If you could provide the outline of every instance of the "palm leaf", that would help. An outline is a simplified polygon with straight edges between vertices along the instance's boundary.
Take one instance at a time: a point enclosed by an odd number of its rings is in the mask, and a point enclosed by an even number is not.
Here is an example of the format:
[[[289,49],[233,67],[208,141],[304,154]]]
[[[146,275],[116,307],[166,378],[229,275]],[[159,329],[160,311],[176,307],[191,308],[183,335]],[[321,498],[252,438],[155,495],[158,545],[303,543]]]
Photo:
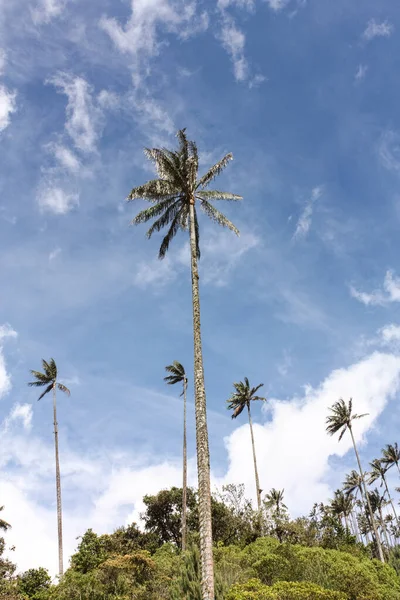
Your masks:
[[[147,222],[151,219],[158,217],[161,214],[172,204],[176,201],[177,196],[175,196],[162,201],[155,205],[143,210],[139,212],[136,216],[131,222],[132,225],[135,225]]]
[[[53,387],[53,383],[52,382],[40,396],[39,395],[38,401],[40,401],[45,395],[51,391]]]
[[[64,384],[58,383],[57,382],[57,387],[61,392],[66,393],[69,397],[70,395],[70,391]]]
[[[232,222],[206,200],[201,200],[201,207],[206,214],[215,222],[224,227],[228,227],[232,231],[238,236],[240,235],[238,230]]]
[[[159,219],[156,220],[147,232],[146,235],[150,239],[152,235],[156,230],[158,232],[171,222],[172,222],[176,215],[181,209],[182,205],[179,200],[170,205],[169,205]]]
[[[204,190],[196,192],[196,198],[199,198],[201,200],[208,200],[206,201],[214,200],[239,201],[243,199],[242,196],[234,194],[233,193],[214,190]]]
[[[142,185],[132,189],[127,198],[128,202],[136,199],[144,199],[153,202],[170,198],[176,195],[176,185],[170,181],[162,179],[154,179],[156,180],[151,180]]]
[[[163,239],[160,247],[159,254],[159,258],[162,259],[164,258],[168,250],[170,243],[175,236],[180,227],[180,213],[178,212],[175,216],[168,231],[166,235]]]
[[[201,177],[196,186],[196,189],[205,187],[222,172],[230,161],[234,159],[232,153],[228,153],[227,155],[209,169],[206,174]]]

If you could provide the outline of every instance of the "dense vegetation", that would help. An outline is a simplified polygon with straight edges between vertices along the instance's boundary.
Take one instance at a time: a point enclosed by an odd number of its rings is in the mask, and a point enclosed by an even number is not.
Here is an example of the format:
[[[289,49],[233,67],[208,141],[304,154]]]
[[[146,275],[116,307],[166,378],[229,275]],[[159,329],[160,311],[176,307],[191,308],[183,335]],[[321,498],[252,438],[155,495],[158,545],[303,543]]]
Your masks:
[[[291,519],[283,502],[283,493],[273,490],[263,499],[261,536],[259,513],[245,497],[243,486],[228,485],[212,498],[212,511],[216,596],[217,600],[395,600],[400,598],[400,553],[398,547],[384,547],[388,564],[383,564],[375,558],[375,545],[358,542],[343,523],[334,498],[330,504],[315,506],[308,517]],[[142,530],[135,524],[120,528],[111,534],[98,535],[90,529],[81,537],[76,553],[72,556],[69,567],[58,585],[52,585],[45,569],[32,569],[18,576],[14,575],[14,565],[0,556],[0,598],[11,600],[202,600],[198,540],[198,494],[192,489],[187,489],[187,512],[188,546],[187,551],[181,551],[182,489],[172,488],[144,498],[146,508],[142,516],[144,526]],[[2,539],[0,549],[2,555],[4,546]]]

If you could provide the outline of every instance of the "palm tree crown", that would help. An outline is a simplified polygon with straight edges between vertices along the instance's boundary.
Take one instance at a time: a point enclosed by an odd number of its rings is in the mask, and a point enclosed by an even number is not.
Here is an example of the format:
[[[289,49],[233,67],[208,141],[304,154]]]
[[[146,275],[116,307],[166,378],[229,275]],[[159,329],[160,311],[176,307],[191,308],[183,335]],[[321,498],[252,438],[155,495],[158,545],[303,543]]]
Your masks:
[[[4,520],[1,517],[0,519],[0,530],[6,531],[11,527],[9,523],[8,523]],[[0,506],[0,512],[4,510],[4,506]]]
[[[164,376],[164,380],[167,384],[172,385],[179,383],[183,383],[183,384],[187,383],[187,379],[183,365],[177,361],[173,361],[172,364],[165,367],[166,371],[171,374],[165,377]],[[181,396],[184,392],[182,391]]]
[[[352,470],[349,475],[348,473],[343,484],[343,489],[347,495],[352,495],[354,491],[356,496],[359,491],[362,495],[362,480],[360,474],[356,470]]]
[[[342,399],[334,403],[330,409],[331,413],[326,420],[327,425],[326,429],[329,435],[333,435],[341,430],[339,441],[340,441],[347,430],[351,428],[351,424],[353,420],[361,418],[367,415],[369,413],[361,414],[363,415],[352,414],[352,400],[351,397],[348,404]]]
[[[142,211],[133,219],[132,224],[139,224],[155,219],[147,234],[148,238],[168,225],[169,229],[162,241],[159,252],[159,259],[164,258],[167,252],[171,241],[179,230],[188,230],[189,221],[190,205],[198,201],[201,209],[214,221],[220,225],[228,228],[239,235],[237,228],[219,211],[209,202],[221,200],[237,201],[243,198],[233,193],[214,190],[205,190],[209,185],[224,169],[233,157],[231,153],[228,154],[208,170],[204,175],[199,178],[198,173],[199,158],[196,143],[188,140],[184,128],[177,133],[178,143],[178,149],[173,151],[165,148],[148,148],[144,150],[146,157],[154,163],[159,178],[149,181],[144,184],[132,189],[127,200],[144,199],[153,205]],[[200,258],[198,217],[194,209],[194,221],[196,236],[197,258]]]
[[[382,461],[378,459],[374,459],[370,464],[371,468],[369,475],[368,483],[370,484],[374,483],[377,479],[381,479],[381,487],[384,482],[386,472],[388,468]]]
[[[400,459],[400,450],[397,443],[392,444],[394,445],[388,444],[382,450],[383,457],[381,462],[388,466],[386,468],[391,468],[395,464],[399,467]]]
[[[228,405],[227,410],[233,410],[232,419],[236,418],[241,414],[245,407],[249,407],[251,401],[266,401],[266,398],[257,396],[256,393],[264,384],[262,383],[255,387],[251,387],[248,379],[246,376],[243,382],[234,383],[235,392],[233,392],[231,396],[227,401]]]
[[[57,382],[57,367],[55,362],[53,358],[48,362],[43,359],[42,358],[42,362],[44,373],[38,371],[32,370],[29,372],[34,376],[36,380],[27,384],[32,387],[40,387],[47,386],[44,392],[39,396],[38,400],[40,400],[56,386],[58,390],[59,390],[65,393],[69,396],[71,391],[63,384]]]
[[[280,516],[282,509],[287,509],[287,506],[283,502],[284,494],[284,490],[279,490],[272,488],[270,492],[266,494],[264,502],[266,507],[270,509],[273,509],[276,515]]]

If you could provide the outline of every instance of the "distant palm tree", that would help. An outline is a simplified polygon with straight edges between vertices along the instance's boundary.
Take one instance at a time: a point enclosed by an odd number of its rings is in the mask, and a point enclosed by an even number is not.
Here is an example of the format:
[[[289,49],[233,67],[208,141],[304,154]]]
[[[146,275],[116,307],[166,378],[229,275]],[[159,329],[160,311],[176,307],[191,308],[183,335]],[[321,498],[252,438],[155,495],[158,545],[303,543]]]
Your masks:
[[[10,524],[8,523],[4,520],[0,518],[0,530],[6,531],[10,528],[11,528]],[[0,506],[0,512],[4,510],[4,506]]]
[[[392,498],[387,484],[386,477],[386,473],[389,467],[389,466],[378,459],[374,459],[370,464],[372,470],[369,475],[369,479],[368,483],[370,484],[374,483],[377,479],[381,479],[386,491],[388,498],[392,508],[393,513],[396,519],[397,525],[399,527],[399,522]]]
[[[197,459],[199,499],[199,521],[203,600],[215,600],[214,579],[211,510],[210,466],[209,443],[208,435],[200,318],[200,307],[198,261],[200,257],[199,226],[196,206],[201,208],[209,218],[218,224],[231,230],[238,235],[238,229],[209,202],[223,200],[234,201],[241,200],[240,196],[227,192],[205,189],[224,169],[233,158],[232,154],[228,154],[213,166],[202,176],[198,178],[198,151],[195,142],[188,140],[184,128],[177,133],[179,145],[175,151],[162,148],[145,149],[145,156],[155,164],[158,178],[132,189],[127,200],[144,199],[153,205],[141,212],[133,219],[132,224],[144,223],[155,219],[147,233],[148,238],[168,225],[168,230],[162,241],[159,252],[159,259],[164,258],[171,242],[179,230],[189,230],[191,269],[194,343],[194,373]]]
[[[52,357],[49,362],[42,359],[44,373],[33,370],[30,371],[36,380],[27,384],[30,386],[37,387],[47,386],[43,393],[39,396],[38,400],[41,400],[45,395],[51,391],[53,392],[53,415],[55,442],[56,481],[57,509],[59,560],[59,576],[62,577],[63,573],[63,549],[62,526],[61,482],[59,459],[58,434],[57,412],[56,405],[56,389],[70,396],[70,390],[64,384],[57,382],[57,365]]]
[[[352,428],[352,422],[357,419],[361,418],[367,414],[357,415],[352,413],[352,399],[350,399],[347,405],[344,400],[340,399],[339,401],[335,402],[330,409],[331,413],[326,420],[327,425],[326,429],[329,435],[333,435],[340,431],[339,440],[340,441],[347,430],[349,431],[352,439],[353,445],[357,460],[364,490],[364,492],[371,518],[371,522],[374,532],[379,555],[381,561],[385,563],[382,547],[367,491],[364,475]]]
[[[164,377],[164,381],[169,384],[172,385],[179,383],[183,385],[183,389],[181,395],[184,399],[183,437],[183,477],[182,500],[182,537],[181,546],[183,551],[186,550],[187,540],[187,526],[186,522],[187,508],[187,437],[186,426],[187,420],[186,416],[187,404],[187,388],[188,380],[186,376],[184,367],[177,361],[173,361],[172,364],[165,367],[166,371],[172,374]]]
[[[383,495],[380,494],[378,489],[376,487],[373,491],[368,491],[368,495],[372,509],[374,515],[377,511],[379,515],[378,523],[381,530],[386,543],[388,549],[390,547],[390,543],[387,530],[385,521],[383,517],[383,508],[387,505]]]
[[[233,383],[235,390],[227,401],[228,405],[228,410],[233,410],[232,419],[236,419],[247,406],[251,437],[255,475],[256,487],[256,494],[259,514],[261,514],[261,492],[257,466],[255,444],[253,432],[253,428],[250,405],[254,401],[267,401],[264,397],[257,396],[256,393],[264,384],[262,383],[255,387],[251,387],[248,378],[244,377],[244,382]]]
[[[387,444],[384,449],[382,449],[383,458],[380,460],[390,469],[395,463],[400,475],[400,465],[399,467],[400,459],[400,450],[397,443],[392,444],[394,445]]]
[[[353,505],[353,501],[351,495],[343,493],[342,489],[335,492],[335,496],[333,500],[331,500],[331,508],[334,514],[340,518],[344,518],[347,531],[350,531],[349,524],[349,520],[348,520],[352,513]]]
[[[284,510],[287,510],[287,506],[283,502],[284,494],[284,490],[279,490],[272,488],[270,492],[266,494],[264,502],[266,507],[273,510],[276,516],[279,518]]]

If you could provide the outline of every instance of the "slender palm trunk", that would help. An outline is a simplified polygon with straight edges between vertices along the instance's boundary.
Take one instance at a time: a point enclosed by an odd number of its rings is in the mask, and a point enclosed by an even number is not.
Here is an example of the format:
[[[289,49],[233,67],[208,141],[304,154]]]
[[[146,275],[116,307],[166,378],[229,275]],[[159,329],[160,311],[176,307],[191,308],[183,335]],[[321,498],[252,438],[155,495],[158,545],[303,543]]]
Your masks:
[[[398,462],[396,462],[397,470],[398,468],[399,475],[400,477],[400,467]]]
[[[350,531],[348,520],[348,518],[346,514],[344,514],[344,516],[346,532],[349,533]]]
[[[203,600],[215,600],[214,585],[214,573],[212,535],[211,504],[210,473],[210,464],[209,445],[207,424],[206,403],[201,336],[200,311],[199,282],[197,259],[197,250],[195,224],[194,197],[190,203],[190,239],[193,313],[194,347],[194,367],[195,401],[196,433],[199,504],[199,523],[201,570],[202,578],[201,587]]]
[[[56,386],[54,383],[53,388],[53,413],[54,425],[55,447],[56,476],[56,485],[57,507],[58,538],[59,567],[59,577],[63,577],[63,554],[62,521],[61,485],[59,458],[58,437],[58,428],[56,406]]]
[[[375,519],[373,513],[368,494],[361,463],[358,452],[353,433],[351,425],[349,425],[349,430],[351,435],[352,441],[358,464],[361,478],[363,486],[365,497],[367,503],[373,529],[378,550],[379,557],[381,562],[385,562],[380,538],[378,532]]]
[[[360,535],[359,533],[357,521],[353,511],[352,509],[351,514],[351,518],[353,526],[354,534],[355,532],[356,539],[358,543],[363,540],[360,540]]]
[[[387,530],[386,525],[383,519],[383,516],[381,508],[377,509],[379,510],[380,524],[387,547],[388,551],[390,547],[390,543],[388,538],[388,534]]]
[[[261,496],[259,480],[257,465],[256,457],[255,444],[253,430],[252,418],[251,416],[250,403],[247,404],[251,437],[253,456],[255,476],[256,487],[256,491],[257,503],[259,514],[261,514]]]
[[[398,528],[399,526],[399,521],[394,505],[388,486],[386,481],[386,477],[383,475],[382,474],[382,479],[384,483],[385,487],[388,497],[390,503],[392,508],[393,513],[395,517]]]
[[[186,523],[187,507],[187,436],[186,427],[187,419],[186,415],[187,409],[187,380],[185,376],[183,384],[184,408],[183,438],[183,476],[182,499],[182,551],[186,551],[187,529]]]

